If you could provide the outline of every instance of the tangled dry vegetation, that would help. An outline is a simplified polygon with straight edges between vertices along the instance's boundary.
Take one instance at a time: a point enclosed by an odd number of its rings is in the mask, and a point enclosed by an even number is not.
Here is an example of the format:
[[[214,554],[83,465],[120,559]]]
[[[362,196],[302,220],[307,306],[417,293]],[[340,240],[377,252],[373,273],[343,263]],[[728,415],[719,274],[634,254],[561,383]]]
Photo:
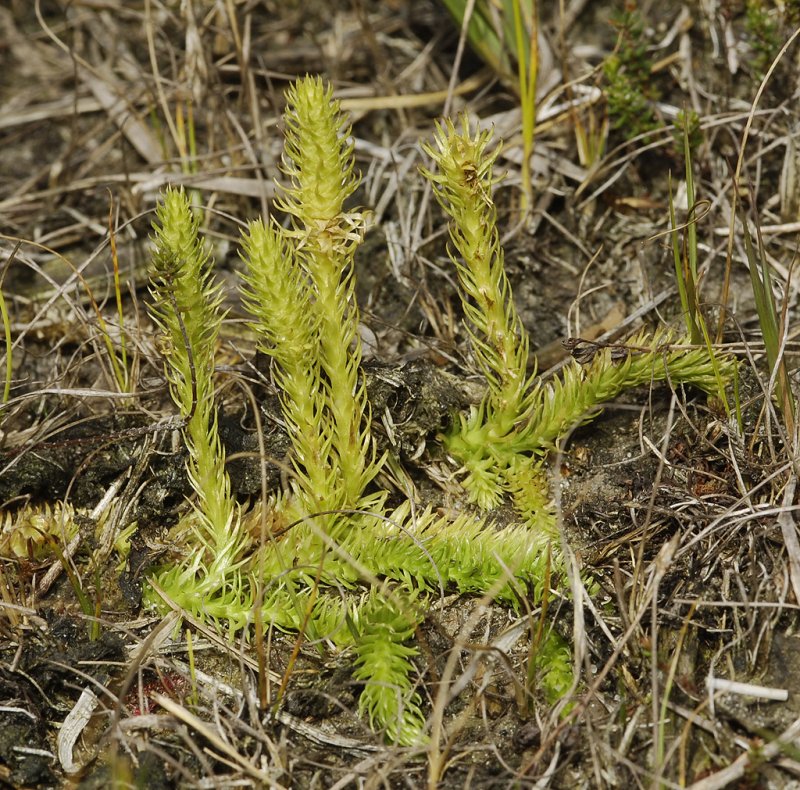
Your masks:
[[[12,786],[281,787],[784,787],[800,774],[800,645],[795,635],[800,587],[800,545],[796,533],[798,442],[792,387],[796,392],[798,287],[792,273],[800,222],[797,143],[797,3],[706,1],[681,4],[590,2],[541,3],[531,195],[523,182],[524,119],[513,64],[478,52],[439,2],[122,2],[9,0],[0,10],[0,282],[5,390],[0,408],[0,780]],[[446,221],[419,169],[432,167],[419,141],[431,140],[435,119],[466,110],[506,142],[497,165],[508,174],[495,190],[507,275],[545,381],[572,360],[637,353],[625,342],[645,326],[684,326],[670,238],[670,181],[686,256],[696,229],[699,302],[710,339],[741,359],[740,376],[728,404],[678,388],[647,386],[609,405],[601,419],[566,436],[549,464],[561,544],[570,572],[551,581],[541,606],[510,608],[443,589],[416,630],[414,666],[428,740],[410,748],[390,745],[359,716],[354,656],[308,634],[252,629],[232,640],[180,609],[159,611],[141,604],[154,569],[175,551],[166,533],[187,510],[191,488],[156,331],[146,310],[153,210],[163,187],[180,184],[199,198],[227,309],[217,356],[219,427],[234,496],[244,509],[281,488],[293,470],[270,361],[257,350],[239,298],[241,221],[271,212],[282,148],[280,123],[286,86],[304,73],[325,75],[352,119],[356,160],[363,179],[356,202],[371,212],[371,229],[355,260],[364,374],[376,442],[389,456],[377,484],[392,497],[455,512],[471,507],[453,494],[458,470],[439,440],[453,413],[479,401],[482,392],[446,249]],[[550,629],[570,645],[577,679],[555,706],[544,695],[535,652]],[[765,342],[758,259],[765,259],[777,308],[777,357]],[[686,150],[691,150],[694,185],[683,175]],[[500,506],[491,516],[500,526],[512,513]]]

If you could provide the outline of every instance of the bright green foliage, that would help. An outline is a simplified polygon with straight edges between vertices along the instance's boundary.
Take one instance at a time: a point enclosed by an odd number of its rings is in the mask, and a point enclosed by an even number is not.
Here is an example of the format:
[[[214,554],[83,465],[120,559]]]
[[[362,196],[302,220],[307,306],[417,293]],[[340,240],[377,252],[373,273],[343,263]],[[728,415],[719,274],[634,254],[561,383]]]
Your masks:
[[[568,645],[556,632],[549,632],[545,637],[536,656],[535,666],[540,672],[539,686],[549,701],[554,702],[562,698],[568,692],[572,679],[572,655]]]
[[[484,518],[462,513],[440,516],[429,508],[412,514],[410,503],[405,502],[385,517],[365,517],[362,530],[354,530],[343,545],[344,550],[379,576],[396,580],[409,588],[435,592],[453,588],[463,593],[481,593],[505,581],[496,595],[497,599],[516,605],[516,599],[512,588],[514,577],[519,581],[518,588],[530,586],[534,599],[540,600],[546,551],[547,536],[518,523],[499,529]],[[546,515],[538,525],[544,527],[550,523]]]
[[[573,426],[588,421],[598,414],[600,405],[615,398],[626,389],[668,379],[673,385],[690,384],[710,393],[716,392],[717,383],[714,370],[706,350],[689,346],[682,340],[674,342],[668,332],[660,330],[651,335],[643,332],[629,340],[626,345],[630,350],[624,360],[617,363],[612,361],[610,348],[601,349],[591,364],[583,368],[576,364],[568,366],[564,371],[562,379],[537,388],[537,407],[534,419],[520,430],[516,446],[519,451],[543,452],[555,446],[555,441]],[[721,363],[725,377],[729,379],[735,366],[731,359],[723,357]]]
[[[361,350],[358,341],[358,312],[354,297],[353,258],[357,246],[363,238],[364,224],[362,214],[343,212],[343,205],[358,183],[353,171],[353,145],[348,141],[349,127],[332,95],[332,88],[324,86],[320,79],[306,78],[287,92],[285,172],[292,184],[277,205],[293,217],[293,228],[287,235],[295,241],[294,258],[308,279],[306,307],[311,313],[316,341],[316,353],[311,356],[325,377],[325,387],[326,419],[341,481],[342,504],[329,506],[353,506],[380,466],[374,461],[365,415],[368,411],[365,388],[359,373]],[[258,256],[248,258],[251,286],[262,276]]]
[[[295,452],[294,464],[298,482],[298,492],[309,512],[339,508],[345,503],[336,500],[335,470],[332,463],[330,420],[325,413],[325,399],[318,353],[318,323],[309,307],[311,300],[310,286],[303,270],[296,262],[294,248],[277,225],[259,220],[250,224],[248,235],[243,238],[243,253],[247,264],[245,305],[257,320],[252,324],[263,340],[259,346],[275,359],[277,377],[288,428]]]
[[[168,378],[173,398],[187,422],[186,439],[190,454],[189,472],[210,530],[215,536],[227,533],[234,506],[224,465],[224,455],[217,435],[213,377],[215,349],[223,316],[221,308],[222,299],[219,286],[213,280],[211,262],[198,233],[198,224],[184,192],[169,189],[157,211],[157,223],[154,228],[156,248],[152,259],[151,290],[153,298],[151,314],[163,333]]]
[[[445,438],[448,451],[461,462],[467,475],[464,484],[474,500],[484,508],[495,506],[504,492],[514,492],[521,468],[531,465],[526,474],[542,476],[535,459],[555,448],[558,440],[574,427],[595,417],[604,403],[613,399],[626,389],[668,379],[674,384],[691,384],[711,393],[718,392],[714,366],[705,349],[687,347],[683,342],[671,343],[669,333],[658,332],[653,336],[641,335],[632,339],[628,345],[631,349],[629,355],[619,363],[612,362],[610,349],[602,349],[587,368],[573,363],[564,369],[562,378],[535,385],[531,392],[534,405],[531,416],[506,432],[490,419],[484,404],[472,410]],[[729,380],[733,371],[733,362],[723,357],[718,359],[723,378]],[[540,496],[543,488],[533,485],[531,490]],[[532,508],[520,507],[522,511],[539,509],[535,502]]]
[[[345,139],[349,130],[329,87],[325,88],[319,79],[308,78],[289,90],[286,115],[287,139],[283,167],[292,184],[278,205],[293,217],[292,230],[286,231],[273,223],[253,222],[242,242],[247,272],[245,302],[255,319],[253,326],[262,338],[261,348],[276,360],[278,381],[283,391],[283,406],[294,447],[298,485],[307,513],[369,505],[361,499],[365,488],[380,469],[369,434],[366,390],[359,372],[361,356],[352,270],[354,252],[364,233],[361,214],[343,212],[343,203],[357,185],[353,172],[352,145]],[[326,517],[326,531],[342,520],[333,515]]]
[[[386,727],[386,736],[394,742],[411,743],[418,739],[425,722],[420,709],[421,696],[413,690],[411,675],[414,669],[410,659],[420,651],[407,645],[421,617],[414,609],[412,599],[406,596],[398,600],[373,591],[369,595],[365,603],[356,609],[358,620],[353,624],[357,634],[354,678],[365,682],[365,687],[360,697],[359,708],[362,713],[366,713],[372,727]]]
[[[444,513],[402,502],[390,510],[386,491],[374,487],[383,460],[376,458],[369,428],[369,410],[359,369],[361,357],[352,268],[354,251],[363,234],[363,218],[343,207],[356,185],[348,127],[329,91],[318,79],[300,80],[287,94],[285,172],[292,183],[279,204],[292,218],[288,230],[271,220],[251,223],[242,243],[246,266],[244,300],[263,351],[272,357],[285,422],[292,442],[294,475],[289,488],[247,513],[242,526],[230,496],[213,408],[213,348],[221,319],[218,294],[188,205],[169,193],[160,215],[154,271],[155,316],[169,338],[168,372],[174,397],[186,419],[192,479],[198,490],[197,511],[179,533],[193,558],[157,578],[172,598],[190,611],[240,630],[250,622],[258,583],[261,622],[354,651],[356,678],[365,684],[359,707],[373,726],[401,745],[423,742],[425,719],[412,679],[417,651],[410,643],[427,599],[452,591],[486,594],[515,608],[525,597],[535,606],[543,601],[547,580],[557,584],[563,566],[546,477],[545,455],[564,433],[626,387],[665,377],[706,385],[709,379],[704,353],[667,345],[669,337],[639,338],[627,359],[615,365],[605,351],[587,368],[569,367],[561,381],[544,385],[527,372],[528,340],[510,297],[491,194],[494,154],[487,152],[489,134],[470,136],[466,119],[459,134],[450,122],[439,128],[432,153],[440,174],[428,173],[440,201],[453,218],[451,236],[472,346],[489,386],[485,398],[469,415],[457,417],[445,440],[448,451],[464,465],[466,490],[484,508],[510,496],[519,517],[501,529],[479,513]],[[546,692],[561,692],[573,682],[569,654],[561,642],[544,639],[536,666]],[[245,552],[243,536],[263,533],[265,539],[256,551]]]
[[[467,118],[462,116],[462,132],[458,135],[451,121],[436,126],[435,148],[427,145],[424,150],[436,160],[438,175],[425,170],[439,202],[451,216],[450,239],[460,258],[453,258],[458,274],[465,314],[469,322],[468,330],[476,358],[489,386],[485,403],[492,420],[504,428],[510,428],[514,422],[529,413],[531,405],[525,397],[529,382],[525,371],[528,357],[528,340],[512,302],[496,225],[496,210],[490,194],[493,183],[492,170],[498,151],[488,154],[486,148],[492,132],[479,132],[470,137]]]
[[[451,217],[452,258],[457,269],[465,314],[470,323],[470,337],[479,367],[486,375],[489,387],[482,402],[460,418],[445,438],[447,450],[464,465],[465,485],[474,501],[484,508],[496,507],[505,493],[512,493],[520,515],[525,519],[539,518],[547,509],[544,481],[539,461],[567,431],[597,414],[598,406],[620,394],[624,389],[669,378],[674,384],[689,383],[713,393],[718,388],[714,368],[707,351],[686,348],[684,343],[671,344],[671,337],[662,331],[650,338],[644,333],[628,342],[630,353],[619,363],[612,362],[610,349],[601,350],[588,367],[567,366],[562,379],[544,384],[527,375],[528,339],[514,306],[503,270],[491,190],[494,182],[492,167],[498,152],[486,152],[491,134],[478,131],[472,136],[465,118],[459,133],[450,121],[438,128],[434,147],[426,149],[436,163],[440,174],[425,172],[441,205]],[[723,361],[724,372],[730,375],[732,362]]]
[[[352,240],[342,222],[344,201],[353,193],[359,181],[353,170],[353,143],[349,140],[350,126],[340,110],[339,102],[334,100],[331,86],[324,84],[320,78],[306,77],[287,90],[286,133],[283,171],[290,179],[291,185],[278,205],[296,219],[296,236],[319,248],[346,250]]]
[[[496,224],[496,210],[491,197],[494,164],[498,151],[487,153],[491,131],[470,135],[467,118],[463,116],[461,133],[448,121],[437,127],[435,145],[425,149],[437,164],[438,174],[425,171],[439,202],[452,218],[450,237],[456,254],[451,256],[456,267],[469,334],[476,360],[488,383],[488,390],[480,405],[467,416],[461,415],[449,438],[471,436],[484,446],[465,447],[463,452],[448,439],[447,449],[463,462],[468,475],[465,485],[475,501],[483,508],[495,507],[503,494],[492,446],[503,446],[518,422],[530,419],[534,405],[531,396],[533,377],[527,374],[528,339],[512,301]]]
[[[243,625],[241,594],[243,585],[238,562],[245,542],[241,532],[239,510],[231,494],[229,478],[225,469],[225,455],[218,436],[213,379],[215,350],[223,317],[220,288],[214,281],[209,256],[199,235],[198,222],[183,190],[169,189],[157,211],[151,272],[152,316],[161,331],[167,374],[172,397],[185,421],[184,436],[189,454],[188,469],[190,481],[198,499],[195,510],[181,527],[194,533],[198,546],[183,564],[164,571],[158,580],[163,590],[189,611],[223,621],[230,620],[235,627]]]

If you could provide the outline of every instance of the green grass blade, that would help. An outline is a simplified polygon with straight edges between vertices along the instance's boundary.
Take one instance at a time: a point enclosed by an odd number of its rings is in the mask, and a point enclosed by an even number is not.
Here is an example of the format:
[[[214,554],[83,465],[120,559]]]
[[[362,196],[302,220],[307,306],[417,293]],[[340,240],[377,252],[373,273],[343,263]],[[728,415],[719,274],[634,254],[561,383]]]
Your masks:
[[[770,375],[775,377],[776,392],[779,406],[784,418],[788,435],[793,437],[795,422],[795,404],[784,359],[781,353],[781,345],[782,329],[772,288],[771,277],[760,231],[756,223],[758,238],[758,249],[756,249],[748,226],[746,213],[738,200],[737,209],[742,227],[744,244],[755,302],[769,367]]]

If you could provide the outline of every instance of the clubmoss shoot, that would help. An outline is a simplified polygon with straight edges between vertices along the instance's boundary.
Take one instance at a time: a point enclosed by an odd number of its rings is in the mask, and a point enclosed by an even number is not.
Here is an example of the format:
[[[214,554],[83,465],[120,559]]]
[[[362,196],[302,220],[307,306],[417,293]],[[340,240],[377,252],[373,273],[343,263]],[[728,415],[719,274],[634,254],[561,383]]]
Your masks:
[[[370,413],[363,377],[352,259],[364,233],[364,216],[345,207],[357,184],[348,124],[330,90],[319,79],[305,78],[287,91],[285,172],[290,184],[277,204],[291,219],[287,229],[271,218],[251,222],[241,242],[245,266],[243,300],[262,351],[269,355],[292,451],[289,487],[242,514],[233,498],[218,433],[214,400],[214,352],[223,315],[219,290],[192,211],[184,192],[168,191],[158,212],[152,272],[153,316],[164,338],[166,372],[172,397],[182,417],[196,504],[174,531],[180,555],[154,576],[154,588],[195,616],[225,626],[232,635],[248,627],[257,613],[264,625],[327,640],[354,653],[355,678],[363,684],[359,706],[373,727],[394,742],[410,745],[425,741],[424,697],[416,690],[413,637],[431,598],[447,591],[493,595],[495,600],[516,608],[523,595],[536,607],[560,582],[563,560],[548,484],[546,455],[573,426],[595,417],[601,405],[627,388],[664,379],[713,391],[718,386],[708,354],[662,332],[634,337],[629,355],[620,362],[601,350],[587,367],[569,363],[560,379],[545,383],[528,371],[529,339],[514,306],[504,268],[492,192],[496,151],[489,150],[490,132],[470,133],[468,121],[441,124],[429,152],[437,169],[425,173],[451,222],[451,244],[474,360],[488,382],[484,399],[468,413],[456,415],[442,442],[462,469],[462,486],[482,511],[449,513],[405,502],[389,507],[388,492],[376,485],[384,460],[377,455],[370,431]],[[555,635],[543,638],[537,663],[542,689],[552,697],[564,692],[573,682],[569,648]],[[500,529],[486,512],[504,500],[513,504],[518,518]],[[250,544],[261,523],[284,525],[258,545]]]

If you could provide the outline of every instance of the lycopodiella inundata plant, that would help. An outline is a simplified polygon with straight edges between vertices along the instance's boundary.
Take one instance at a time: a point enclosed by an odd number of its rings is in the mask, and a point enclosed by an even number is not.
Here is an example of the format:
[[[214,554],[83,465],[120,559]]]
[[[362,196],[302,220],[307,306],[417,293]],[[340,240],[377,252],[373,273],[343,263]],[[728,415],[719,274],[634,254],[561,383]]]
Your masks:
[[[502,446],[515,431],[515,425],[529,421],[534,410],[533,379],[527,372],[528,338],[514,307],[503,263],[503,254],[496,225],[496,210],[492,199],[493,167],[497,154],[486,152],[492,132],[480,132],[471,137],[464,117],[460,135],[450,121],[438,127],[434,145],[424,148],[438,166],[438,173],[424,171],[434,187],[434,194],[452,219],[450,234],[469,336],[476,360],[488,384],[487,392],[480,405],[467,416],[460,415],[455,433],[467,443],[475,442],[474,450],[487,443]],[[468,487],[481,507],[488,508],[498,505],[501,494],[496,461],[491,452],[480,458],[477,452],[470,452],[465,460],[468,473]],[[449,443],[451,452],[459,453],[452,439]]]
[[[197,497],[196,507],[179,527],[186,533],[187,558],[159,574],[157,582],[176,602],[195,615],[232,624],[234,630],[243,626],[247,618],[242,606],[243,583],[241,564],[246,542],[242,529],[239,508],[233,497],[218,432],[214,390],[214,358],[223,316],[220,288],[214,280],[211,261],[199,233],[198,221],[183,189],[167,191],[157,213],[151,271],[152,316],[160,330],[170,391],[184,423],[183,432],[189,456],[188,467],[189,479]]]
[[[488,152],[489,133],[470,134],[466,119],[459,133],[449,122],[440,127],[431,153],[439,172],[427,174],[452,221],[451,238],[473,353],[489,385],[483,401],[466,415],[457,415],[444,438],[446,449],[463,466],[465,490],[485,510],[510,496],[519,518],[500,529],[482,513],[448,513],[404,501],[390,509],[387,492],[376,486],[383,459],[377,456],[371,436],[354,293],[353,256],[364,232],[363,216],[345,207],[357,184],[347,123],[329,89],[319,79],[305,78],[287,92],[285,174],[290,182],[277,204],[289,217],[288,228],[271,218],[251,223],[243,237],[244,300],[262,351],[269,355],[293,452],[290,486],[241,516],[230,492],[213,404],[213,353],[222,316],[219,296],[189,203],[181,192],[168,192],[159,213],[153,271],[154,315],[166,339],[167,370],[173,397],[184,419],[191,480],[198,496],[195,508],[177,530],[188,557],[160,573],[155,581],[167,596],[194,614],[227,624],[232,634],[258,618],[276,629],[296,630],[354,652],[355,678],[364,684],[359,706],[372,725],[396,743],[411,744],[424,740],[423,697],[414,680],[416,649],[412,642],[430,597],[450,591],[493,595],[496,600],[516,607],[523,598],[538,606],[562,564],[546,477],[545,455],[572,426],[596,413],[598,405],[627,387],[667,377],[708,387],[716,383],[705,353],[674,345],[664,333],[634,339],[638,349],[617,365],[604,351],[584,370],[574,363],[558,381],[545,385],[528,372],[528,337],[513,305],[504,269],[492,196],[494,153]],[[541,640],[537,662],[544,690],[563,691],[572,681],[564,644],[554,636]],[[264,540],[252,548],[245,536],[259,534],[267,524]]]
[[[381,466],[374,453],[368,426],[366,390],[359,371],[361,352],[358,340],[358,313],[354,298],[353,257],[364,231],[362,214],[343,211],[344,203],[356,187],[349,130],[331,95],[320,80],[305,80],[287,92],[285,172],[292,182],[277,205],[292,218],[291,230],[283,230],[273,221],[252,223],[243,243],[247,272],[246,303],[255,320],[252,324],[262,339],[262,348],[275,359],[295,450],[301,492],[314,511],[353,508]]]
[[[630,352],[622,361],[612,361],[609,349],[600,351],[586,368],[574,363],[566,368],[561,379],[545,384],[528,373],[528,339],[515,308],[505,274],[491,191],[494,183],[493,167],[498,151],[487,151],[492,136],[489,131],[471,133],[467,119],[463,117],[460,131],[449,121],[438,127],[434,145],[425,148],[438,167],[438,173],[425,171],[439,202],[451,218],[451,256],[457,270],[468,331],[476,361],[489,382],[486,394],[480,404],[458,419],[445,437],[445,447],[464,466],[464,483],[472,498],[484,509],[497,505],[505,493],[512,493],[522,517],[541,521],[543,486],[524,482],[541,479],[541,459],[569,429],[595,415],[599,405],[619,395],[624,389],[667,378],[674,383],[689,383],[714,393],[719,385],[707,350],[692,348],[662,331],[649,336],[644,332],[629,341]],[[720,362],[724,372],[732,372],[730,360]]]

